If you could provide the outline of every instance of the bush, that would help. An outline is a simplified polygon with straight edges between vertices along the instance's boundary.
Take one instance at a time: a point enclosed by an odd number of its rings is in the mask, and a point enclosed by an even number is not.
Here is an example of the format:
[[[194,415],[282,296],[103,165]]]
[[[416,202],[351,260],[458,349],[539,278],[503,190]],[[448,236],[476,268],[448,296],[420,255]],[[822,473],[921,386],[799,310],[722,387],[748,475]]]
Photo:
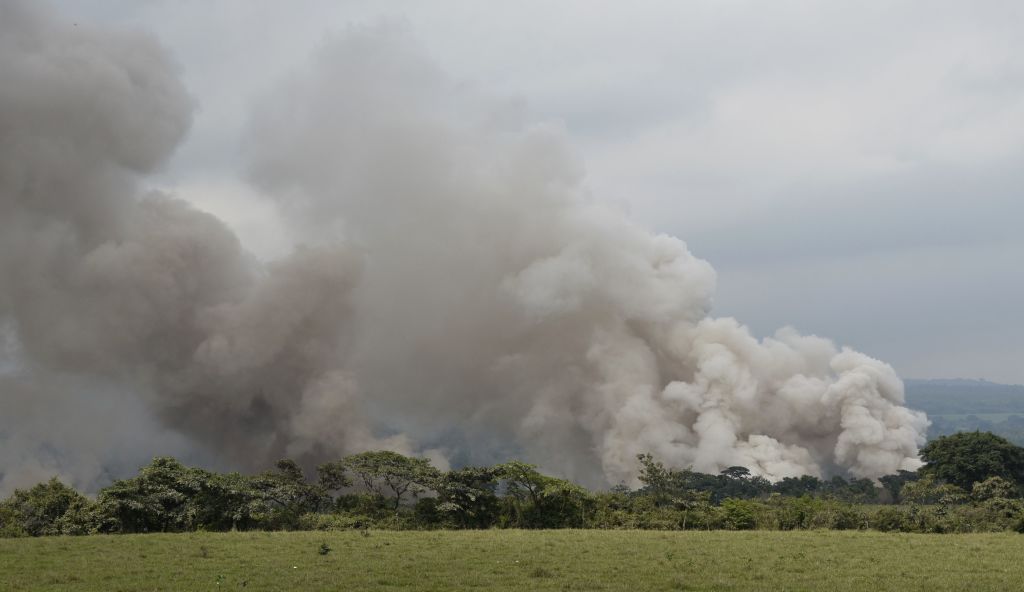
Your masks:
[[[374,525],[374,519],[364,515],[308,513],[301,516],[299,520],[299,530],[314,531],[359,530],[370,528]]]
[[[728,498],[721,503],[722,522],[725,528],[731,530],[749,530],[754,528],[756,524],[756,520],[755,503],[747,500]]]
[[[866,515],[862,511],[851,505],[839,506],[832,515],[833,519],[831,524],[828,528],[840,530],[859,530],[868,528],[868,521]]]
[[[297,530],[333,531],[378,529],[383,530],[415,530],[423,528],[410,516],[405,514],[401,515],[392,514],[387,516],[377,517],[356,514],[338,513],[308,513],[301,516],[298,521]]]
[[[33,536],[71,534],[86,534],[91,531],[92,517],[90,501],[72,488],[53,478],[48,482],[38,484],[27,490],[17,490],[6,500],[0,503],[0,536]]]
[[[983,481],[974,483],[971,492],[971,499],[981,502],[997,498],[1010,499],[1019,497],[1016,486],[1012,483],[1000,477],[991,477]]]
[[[902,508],[897,506],[880,508],[870,519],[869,524],[871,528],[884,532],[898,532],[904,530],[905,518]]]
[[[0,538],[11,538],[29,536],[29,534],[23,527],[17,513],[5,503],[0,503]]]

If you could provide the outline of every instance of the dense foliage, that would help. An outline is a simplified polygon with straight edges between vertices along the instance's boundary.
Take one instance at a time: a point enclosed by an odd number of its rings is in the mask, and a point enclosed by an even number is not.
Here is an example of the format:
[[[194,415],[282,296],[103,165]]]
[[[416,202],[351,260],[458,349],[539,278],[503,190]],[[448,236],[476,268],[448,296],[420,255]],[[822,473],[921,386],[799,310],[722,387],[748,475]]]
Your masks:
[[[965,432],[941,437],[928,443],[921,451],[921,458],[927,463],[922,472],[964,488],[970,488],[972,484],[996,476],[1018,483],[1024,482],[1024,449],[1015,445],[1003,438],[987,432]]]
[[[924,448],[923,457],[928,463],[919,473],[901,472],[878,480],[802,477],[770,482],[741,467],[730,467],[715,475],[665,467],[650,455],[638,456],[641,488],[618,487],[597,493],[565,480],[542,474],[535,466],[517,461],[491,466],[439,471],[426,460],[386,451],[362,452],[319,466],[313,480],[292,460],[281,460],[274,469],[254,475],[224,474],[186,466],[172,458],[157,458],[132,478],[115,481],[91,500],[55,479],[17,492],[0,503],[0,536],[33,536],[63,534],[252,530],[578,528],[683,530],[690,529],[874,529],[884,531],[931,532],[1024,531],[1024,501],[1020,500],[1024,451],[991,434],[975,433],[940,439]]]

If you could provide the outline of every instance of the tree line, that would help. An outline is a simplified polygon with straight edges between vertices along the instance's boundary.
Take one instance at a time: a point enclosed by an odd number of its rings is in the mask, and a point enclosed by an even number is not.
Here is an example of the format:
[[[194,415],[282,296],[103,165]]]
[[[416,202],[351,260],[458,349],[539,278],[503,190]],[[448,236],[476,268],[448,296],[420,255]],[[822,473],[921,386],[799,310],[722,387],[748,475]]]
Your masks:
[[[131,478],[115,481],[91,499],[56,479],[16,492],[0,502],[0,536],[82,535],[96,533],[122,533],[251,530],[565,528],[712,529],[869,529],[914,532],[1024,531],[1024,450],[991,433],[959,433],[932,441],[921,451],[925,466],[917,472],[902,471],[878,480],[802,477],[771,482],[737,465],[714,475],[665,466],[648,454],[638,455],[641,488],[634,489],[621,485],[606,491],[590,491],[573,482],[540,473],[535,465],[514,461],[492,466],[439,471],[428,460],[386,451],[363,452],[320,465],[310,479],[295,461],[282,460],[271,470],[253,475],[222,473],[186,466],[171,457],[156,458]]]

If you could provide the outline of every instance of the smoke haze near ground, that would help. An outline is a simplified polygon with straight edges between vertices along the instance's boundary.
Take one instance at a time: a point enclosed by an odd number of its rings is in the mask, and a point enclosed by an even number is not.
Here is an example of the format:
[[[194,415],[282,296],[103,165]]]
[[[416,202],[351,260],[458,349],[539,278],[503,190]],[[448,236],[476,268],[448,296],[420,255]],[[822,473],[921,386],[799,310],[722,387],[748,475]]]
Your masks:
[[[257,102],[244,143],[251,185],[274,199],[297,248],[283,260],[265,263],[249,255],[226,224],[172,196],[144,191],[144,180],[166,160],[187,131],[194,106],[166,52],[147,35],[68,23],[28,3],[3,1],[0,8],[0,328],[4,336],[0,385],[0,493],[55,473],[87,489],[156,454],[176,454],[212,465],[258,469],[285,455],[309,464],[374,447],[427,455],[439,464],[491,463],[517,456],[585,484],[635,483],[638,453],[650,452],[666,464],[713,472],[737,464],[770,478],[840,473],[869,478],[915,467],[927,420],[903,406],[903,386],[891,366],[788,328],[759,342],[735,319],[711,317],[715,272],[674,237],[652,234],[585,194],[582,171],[559,124],[533,121],[522,106],[448,79],[400,25],[353,29],[329,41],[304,65]]]

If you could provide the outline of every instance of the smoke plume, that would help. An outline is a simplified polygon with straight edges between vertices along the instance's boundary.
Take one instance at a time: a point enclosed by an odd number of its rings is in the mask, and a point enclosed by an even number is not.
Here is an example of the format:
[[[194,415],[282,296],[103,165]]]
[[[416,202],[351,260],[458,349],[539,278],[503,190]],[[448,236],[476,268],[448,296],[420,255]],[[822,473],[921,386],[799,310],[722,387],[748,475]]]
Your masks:
[[[586,195],[582,172],[559,125],[534,121],[515,103],[490,97],[444,76],[401,27],[354,29],[324,45],[309,62],[256,104],[245,139],[246,181],[276,201],[283,222],[300,245],[285,259],[266,263],[250,255],[225,223],[173,196],[145,191],[145,179],[168,158],[189,127],[193,105],[167,53],[147,35],[67,23],[28,3],[0,2],[0,457],[0,492],[56,473],[88,489],[155,453],[193,456],[210,465],[254,469],[287,455],[308,464],[375,447],[426,455],[441,463],[483,463],[518,457],[591,485],[635,481],[637,453],[650,452],[668,465],[712,471],[739,464],[771,479],[808,474],[874,477],[915,467],[927,420],[903,406],[903,384],[886,363],[787,328],[761,341],[734,319],[710,317],[716,273],[675,237],[653,234]]]

